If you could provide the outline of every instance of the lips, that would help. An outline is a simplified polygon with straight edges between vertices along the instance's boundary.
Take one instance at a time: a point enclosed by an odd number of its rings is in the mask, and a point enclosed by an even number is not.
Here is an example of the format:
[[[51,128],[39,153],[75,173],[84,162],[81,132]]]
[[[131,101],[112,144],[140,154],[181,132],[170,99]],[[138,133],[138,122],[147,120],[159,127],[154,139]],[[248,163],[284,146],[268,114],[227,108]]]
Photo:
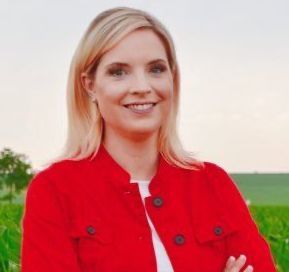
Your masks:
[[[157,103],[158,102],[132,102],[134,103],[130,103],[123,105],[126,107],[136,106],[149,105],[147,104],[151,105],[151,103],[154,107]]]
[[[152,112],[157,103],[155,102],[144,102],[138,103],[140,102],[133,102],[135,103],[125,104],[124,107],[125,107],[132,112],[136,113],[137,114],[147,114]]]
[[[134,104],[128,105],[127,108],[136,110],[140,111],[144,111],[152,108],[155,104],[151,103],[147,104],[136,104],[138,105]]]

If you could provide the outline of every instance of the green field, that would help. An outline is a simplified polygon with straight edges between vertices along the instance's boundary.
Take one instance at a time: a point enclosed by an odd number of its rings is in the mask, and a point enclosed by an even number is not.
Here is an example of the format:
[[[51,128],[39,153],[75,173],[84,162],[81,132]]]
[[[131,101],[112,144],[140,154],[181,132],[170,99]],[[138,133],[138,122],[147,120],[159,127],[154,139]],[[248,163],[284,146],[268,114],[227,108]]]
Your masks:
[[[287,173],[285,174],[231,174],[232,178],[236,183],[238,187],[245,197],[245,198],[250,200],[251,204],[256,205],[282,205],[289,206],[289,174]]]

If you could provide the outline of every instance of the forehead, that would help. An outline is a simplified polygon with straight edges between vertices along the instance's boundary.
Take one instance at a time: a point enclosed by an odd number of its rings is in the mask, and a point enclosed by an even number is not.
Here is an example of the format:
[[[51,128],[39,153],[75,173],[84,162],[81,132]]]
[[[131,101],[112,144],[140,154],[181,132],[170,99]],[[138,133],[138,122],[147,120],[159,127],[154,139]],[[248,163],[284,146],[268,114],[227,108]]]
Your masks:
[[[105,65],[115,61],[126,62],[130,62],[132,63],[139,60],[144,61],[150,61],[154,59],[161,58],[167,61],[166,51],[164,46],[161,40],[156,33],[151,30],[147,29],[143,29],[139,30],[135,30],[127,35],[121,40],[112,48],[103,55],[101,59],[101,64]]]

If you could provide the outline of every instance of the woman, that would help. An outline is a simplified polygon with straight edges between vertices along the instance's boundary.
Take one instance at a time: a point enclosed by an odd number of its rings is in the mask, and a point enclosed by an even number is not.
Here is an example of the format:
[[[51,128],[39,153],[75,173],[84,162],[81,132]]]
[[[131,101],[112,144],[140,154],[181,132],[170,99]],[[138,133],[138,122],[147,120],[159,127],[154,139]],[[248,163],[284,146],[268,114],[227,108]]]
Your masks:
[[[21,260],[23,272],[67,272],[106,272],[110,271],[125,272],[167,272],[171,271],[182,272],[196,271],[209,272],[257,271],[264,272],[276,271],[268,244],[260,234],[238,190],[226,172],[221,167],[209,162],[199,162],[183,149],[177,134],[176,126],[179,98],[179,72],[173,42],[168,32],[158,20],[145,12],[130,8],[122,7],[108,10],[98,15],[91,23],[79,44],[71,64],[68,82],[68,101],[69,127],[67,143],[63,155],[34,177],[28,188],[24,215]]]

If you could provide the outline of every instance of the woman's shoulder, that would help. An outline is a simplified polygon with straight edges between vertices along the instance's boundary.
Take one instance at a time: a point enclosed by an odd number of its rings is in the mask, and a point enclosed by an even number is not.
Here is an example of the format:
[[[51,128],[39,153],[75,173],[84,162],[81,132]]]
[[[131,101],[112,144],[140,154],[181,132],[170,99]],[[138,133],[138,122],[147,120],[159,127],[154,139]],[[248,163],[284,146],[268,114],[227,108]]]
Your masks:
[[[77,160],[79,161],[73,160],[64,159],[59,161],[48,164],[37,170],[35,172],[28,185],[28,190],[37,190],[37,188],[52,187],[59,190],[75,187],[74,185],[76,182],[77,178],[80,174],[85,172],[84,166],[86,165],[85,160]]]
[[[202,171],[203,177],[205,181],[204,185],[214,189],[219,196],[229,195],[228,197],[232,196],[236,196],[239,198],[243,198],[243,197],[237,186],[237,185],[233,178],[226,169],[225,167],[220,164],[214,162],[208,161],[204,161],[204,167]]]
[[[189,170],[188,172],[194,176],[196,174],[200,175],[203,177],[205,177],[211,181],[223,179],[225,179],[227,180],[232,178],[230,176],[223,166],[217,163],[210,161],[202,161],[202,167],[197,169],[197,171],[194,170],[192,171]],[[185,170],[186,172],[187,170],[187,169]]]
[[[233,181],[232,178],[226,169],[221,165],[214,162],[208,161],[204,161],[204,168],[203,170],[206,176],[212,180]]]
[[[222,165],[221,167],[221,165],[211,161],[205,161],[203,162],[204,166],[204,170],[209,173],[223,172],[227,172],[226,171]]]
[[[203,192],[208,194],[213,193],[219,197],[217,198],[223,199],[226,194],[226,198],[228,199],[232,197],[243,198],[243,197],[237,186],[237,185],[233,178],[228,172],[225,167],[218,163],[210,161],[202,161],[203,167],[197,171],[193,170],[194,171],[185,169],[185,180],[189,181],[188,186],[194,186]]]
[[[70,159],[62,159],[60,160],[54,161],[46,164],[41,167],[40,169],[36,170],[36,175],[51,177],[58,176],[65,176],[70,175],[72,176],[79,172],[82,168],[86,167],[88,159],[82,159],[78,160]]]
[[[241,205],[244,209],[245,198],[234,179],[223,166],[212,162],[205,162],[206,167],[204,169],[205,174],[207,183],[213,190],[220,200],[224,201],[228,207],[235,207]]]

